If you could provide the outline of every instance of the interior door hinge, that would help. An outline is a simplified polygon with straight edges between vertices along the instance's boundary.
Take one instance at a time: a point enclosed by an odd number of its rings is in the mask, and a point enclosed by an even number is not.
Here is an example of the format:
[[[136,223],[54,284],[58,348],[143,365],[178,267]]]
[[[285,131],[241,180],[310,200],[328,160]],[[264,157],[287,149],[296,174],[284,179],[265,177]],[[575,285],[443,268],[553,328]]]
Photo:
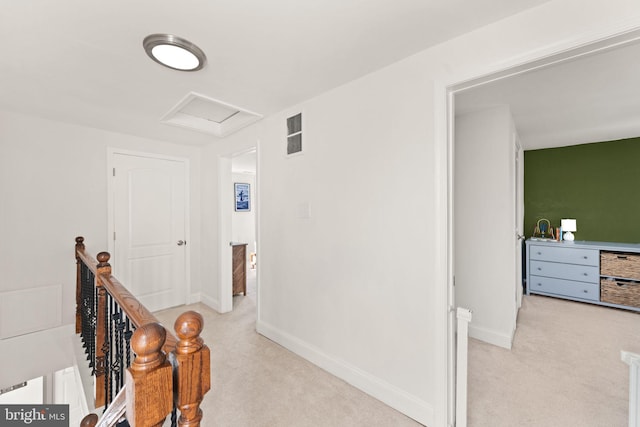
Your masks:
[[[113,177],[117,176],[116,175],[116,171],[115,166],[112,170]]]
[[[113,235],[113,239],[115,242],[116,238],[116,233],[114,230]]]

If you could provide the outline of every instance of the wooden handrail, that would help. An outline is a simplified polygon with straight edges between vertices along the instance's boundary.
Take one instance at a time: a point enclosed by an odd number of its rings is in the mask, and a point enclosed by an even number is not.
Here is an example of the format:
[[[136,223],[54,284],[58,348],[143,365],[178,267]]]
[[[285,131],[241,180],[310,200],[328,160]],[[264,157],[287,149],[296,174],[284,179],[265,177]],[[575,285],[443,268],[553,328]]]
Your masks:
[[[137,328],[150,323],[160,323],[160,321],[134,296],[112,275],[107,276],[97,276],[97,281],[100,282],[105,289],[125,312],[135,327]],[[174,351],[177,339],[165,326],[166,334],[166,340],[163,349],[167,354]]]
[[[112,275],[109,264],[110,256],[109,252],[100,252],[97,256],[98,260],[94,259],[86,250],[83,237],[76,237],[76,258],[86,265],[94,274],[99,285],[104,286],[105,290],[114,298],[123,309],[136,328],[146,324],[155,322],[161,323],[144,305],[123,286],[117,278]],[[167,353],[171,352],[175,347],[177,339],[170,330],[165,327],[167,334],[167,339],[163,350]],[[109,267],[108,272],[100,269],[102,263],[102,269]]]
[[[77,331],[83,330],[83,339],[88,324],[94,328],[84,345],[92,349],[87,353],[94,358],[93,362],[96,390],[96,406],[110,404],[100,421],[91,413],[82,422],[83,426],[107,425],[122,416],[124,410],[122,401],[126,401],[126,418],[132,426],[145,427],[160,426],[174,406],[180,410],[179,427],[199,427],[202,416],[200,405],[204,396],[210,389],[210,352],[200,336],[204,325],[202,316],[198,312],[188,311],[179,316],[174,326],[179,339],[159,323],[158,319],[111,274],[110,253],[100,252],[94,260],[86,251],[83,237],[77,237],[75,251],[78,270],[76,301],[78,306],[76,311]],[[126,381],[123,388],[122,371],[129,363],[123,364],[123,335],[126,339],[127,351],[129,343],[136,357],[126,371]],[[109,402],[112,391],[121,388],[114,400]],[[118,376],[106,376],[110,369]],[[130,324],[135,330],[131,337]],[[173,364],[166,357],[172,355]],[[110,343],[111,339],[121,344]],[[126,323],[122,318],[123,313],[126,318]]]

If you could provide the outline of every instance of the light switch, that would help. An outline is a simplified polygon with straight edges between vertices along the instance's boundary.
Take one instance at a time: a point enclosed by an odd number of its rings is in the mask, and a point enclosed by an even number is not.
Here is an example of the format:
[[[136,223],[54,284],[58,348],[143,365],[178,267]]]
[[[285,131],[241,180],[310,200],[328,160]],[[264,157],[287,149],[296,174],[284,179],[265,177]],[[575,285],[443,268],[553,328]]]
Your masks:
[[[298,203],[297,210],[297,218],[302,219],[310,219],[311,217],[311,212],[310,203],[305,201],[306,202],[302,202]]]

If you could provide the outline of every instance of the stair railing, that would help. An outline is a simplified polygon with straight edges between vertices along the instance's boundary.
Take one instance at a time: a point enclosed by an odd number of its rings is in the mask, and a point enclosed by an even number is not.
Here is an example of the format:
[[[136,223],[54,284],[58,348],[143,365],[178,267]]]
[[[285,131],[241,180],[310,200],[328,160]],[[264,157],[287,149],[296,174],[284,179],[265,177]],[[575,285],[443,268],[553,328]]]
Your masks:
[[[83,237],[76,237],[75,253],[77,266],[76,312],[76,331],[81,337],[91,372],[95,380],[94,401],[95,407],[105,406],[105,412],[100,420],[92,413],[83,420],[82,426],[110,425],[111,419],[119,419],[124,415],[131,426],[160,426],[170,412],[172,425],[198,427],[202,418],[201,403],[205,393],[210,389],[210,352],[200,336],[204,325],[202,316],[198,312],[188,311],[179,316],[174,326],[178,338],[160,324],[157,318],[144,307],[111,273],[110,256],[108,252],[100,252],[94,260],[86,251]]]

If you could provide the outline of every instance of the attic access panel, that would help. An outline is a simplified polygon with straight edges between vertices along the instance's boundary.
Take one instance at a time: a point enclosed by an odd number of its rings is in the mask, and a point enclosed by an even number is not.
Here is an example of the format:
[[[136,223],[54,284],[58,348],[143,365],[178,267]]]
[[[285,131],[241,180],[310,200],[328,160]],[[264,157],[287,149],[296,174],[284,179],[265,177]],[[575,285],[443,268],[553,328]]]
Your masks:
[[[170,125],[177,126],[221,137],[226,136],[261,119],[263,116],[245,109],[194,92],[190,92],[167,113],[159,120],[163,123]]]

